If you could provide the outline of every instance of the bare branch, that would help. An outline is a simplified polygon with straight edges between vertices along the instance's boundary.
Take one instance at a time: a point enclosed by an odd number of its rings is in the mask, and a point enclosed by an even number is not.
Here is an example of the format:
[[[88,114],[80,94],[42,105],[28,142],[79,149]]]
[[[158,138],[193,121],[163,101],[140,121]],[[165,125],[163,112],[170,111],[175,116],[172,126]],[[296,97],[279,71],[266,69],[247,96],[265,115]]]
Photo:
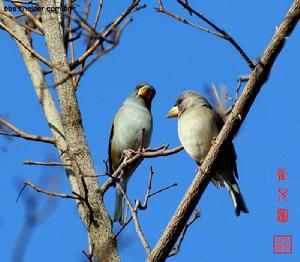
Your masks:
[[[43,33],[39,31],[36,30],[30,26],[25,23],[23,23],[16,18],[14,16],[7,12],[0,10],[0,14],[9,18],[13,20],[21,26],[28,30],[32,32],[34,32],[40,35],[43,35]]]
[[[176,183],[161,189],[153,193],[151,193],[152,180],[154,172],[152,166],[150,166],[150,172],[148,184],[147,189],[147,191],[145,195],[143,205],[137,198],[136,203],[136,205],[139,210],[143,210],[147,209],[149,199],[153,196],[166,190],[177,185]],[[133,217],[131,214],[131,217],[124,222],[120,229],[115,235],[114,237],[116,238],[131,221]]]
[[[2,118],[0,118],[0,123],[5,126],[11,130],[15,132],[15,134],[12,134],[0,131],[0,135],[12,136],[15,137],[20,137],[25,139],[28,140],[42,142],[53,144],[55,144],[55,141],[57,141],[53,138],[40,136],[29,134],[21,130],[14,126],[4,119]]]
[[[159,190],[152,193],[151,194],[152,180],[154,174],[152,166],[150,166],[150,172],[148,184],[147,189],[147,191],[145,195],[143,204],[139,201],[138,209],[143,210],[147,209],[149,199],[153,196],[169,189],[173,187],[177,186],[177,183],[173,183],[173,184],[163,188]]]
[[[29,51],[31,55],[35,56],[37,58],[46,65],[50,67],[52,67],[51,63],[46,59],[29,46],[22,41],[16,34],[5,25],[4,24],[0,22],[0,28],[4,29],[6,31],[20,44],[28,51]]]
[[[152,158],[162,156],[167,156],[178,153],[178,152],[182,150],[184,148],[181,146],[179,146],[173,149],[167,150],[165,145],[158,147],[155,150],[150,148],[141,151],[139,150],[133,154],[131,158],[127,159],[124,159],[124,160],[121,164],[115,171],[112,175],[111,173],[112,178],[111,178],[104,183],[101,188],[102,193],[104,194],[115,182],[113,178],[116,178],[120,176],[122,170],[128,165],[143,158]]]
[[[139,201],[136,201],[136,203],[135,207],[133,207],[129,199],[121,185],[117,181],[117,186],[118,186],[120,190],[123,195],[126,202],[132,214],[132,217],[134,221],[136,229],[136,231],[147,253],[150,254],[151,250],[151,249],[149,245],[146,240],[141,228],[139,221],[137,212],[138,212]]]
[[[110,36],[115,30],[123,21],[132,11],[136,7],[137,7],[140,1],[141,0],[134,0],[128,8],[116,19],[114,21],[105,31],[102,35],[106,38]],[[92,55],[97,48],[103,43],[103,39],[99,39],[101,40],[96,41],[84,54],[73,63],[70,66],[72,69],[83,63],[88,57]]]
[[[230,42],[246,62],[247,64],[250,68],[252,71],[255,67],[252,62],[246,54],[238,44],[232,37],[230,34],[229,34],[224,30],[220,28],[212,22],[202,14],[201,14],[195,10],[189,5],[187,1],[184,2],[180,0],[175,0],[191,14],[195,15],[206,23],[214,29],[216,31],[212,31],[206,28],[202,27],[201,27],[182,18],[164,9],[161,3],[160,4],[160,8],[156,9],[158,11],[162,13],[164,13],[173,18],[179,21],[192,26],[198,29],[214,35],[223,39]]]
[[[103,4],[103,0],[99,0],[98,8],[97,11],[94,23],[93,24],[93,29],[96,30],[100,16],[102,10]]]
[[[179,239],[178,244],[174,247],[172,252],[170,253],[168,257],[171,257],[177,255],[180,250],[181,245],[184,239],[186,233],[188,229],[200,216],[200,211],[196,210],[195,211],[194,216],[188,221],[183,230]]]
[[[19,193],[19,194],[16,201],[17,202],[21,195],[24,189],[28,186],[29,186],[35,190],[40,193],[43,193],[50,196],[65,198],[70,199],[75,199],[79,200],[81,199],[78,195],[64,194],[48,191],[45,190],[39,187],[34,185],[30,180],[26,180],[28,181],[25,181],[23,186]]]
[[[41,22],[37,19],[36,18],[33,14],[24,8],[19,9],[21,10],[21,11],[29,20],[30,21],[42,32],[43,35],[43,27]],[[23,5],[18,2],[14,1],[14,5],[18,7],[22,7]]]
[[[222,34],[208,29],[204,27],[200,26],[185,19],[163,8],[156,8],[155,10],[160,13],[163,13],[185,24],[189,25],[207,33],[217,36],[221,38],[226,39],[226,37]]]
[[[26,160],[22,162],[24,163],[22,164],[29,165],[34,165],[49,166],[61,166],[65,167],[68,166],[72,166],[69,164],[57,162],[52,162],[54,161],[48,162],[42,162],[27,160]]]

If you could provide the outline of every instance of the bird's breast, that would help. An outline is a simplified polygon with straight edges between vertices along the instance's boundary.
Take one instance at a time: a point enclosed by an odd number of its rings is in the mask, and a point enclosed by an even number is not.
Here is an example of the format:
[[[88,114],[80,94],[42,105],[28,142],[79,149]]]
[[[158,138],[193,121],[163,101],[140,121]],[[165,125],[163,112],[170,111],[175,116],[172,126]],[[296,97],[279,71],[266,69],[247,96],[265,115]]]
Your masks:
[[[144,146],[147,147],[149,146],[152,132],[152,119],[151,114],[148,109],[138,106],[130,105],[132,106],[123,106],[117,114],[115,118],[114,125],[114,137],[112,143],[112,149],[116,149],[120,156],[124,150],[129,149],[137,150],[141,146],[142,130],[143,129],[145,130],[144,137]]]
[[[210,114],[203,114],[203,112],[195,110],[194,112],[188,112],[185,114],[181,115],[178,121],[178,132],[179,138],[184,148],[187,152],[194,160],[199,162],[205,158],[212,144],[213,137],[217,136],[218,132],[214,121]]]

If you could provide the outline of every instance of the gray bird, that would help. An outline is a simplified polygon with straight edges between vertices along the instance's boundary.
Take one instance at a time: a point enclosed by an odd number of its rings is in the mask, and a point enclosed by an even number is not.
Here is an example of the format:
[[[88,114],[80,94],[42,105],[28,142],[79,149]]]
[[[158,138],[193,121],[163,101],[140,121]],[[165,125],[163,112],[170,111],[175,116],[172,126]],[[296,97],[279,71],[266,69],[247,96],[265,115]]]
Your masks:
[[[222,118],[214,111],[212,107],[206,99],[194,91],[184,91],[177,99],[174,106],[168,113],[168,117],[178,117],[178,132],[179,138],[184,148],[191,157],[200,165],[205,158],[211,147],[214,139],[219,133],[224,124]],[[211,180],[218,188],[224,187],[228,190],[235,208],[235,213],[238,217],[241,211],[248,214],[248,210],[243,199],[241,192],[235,178],[238,179],[238,175],[236,161],[236,154],[232,141],[225,148],[220,159],[217,164],[215,172]]]
[[[142,141],[142,131],[144,128],[144,147],[149,147],[152,132],[153,124],[151,112],[151,104],[156,92],[154,88],[146,83],[143,83],[138,85],[130,96],[125,101],[116,114],[114,118],[111,130],[108,150],[109,160],[109,170],[111,174],[117,169],[123,160],[124,151],[130,152],[130,150],[136,151],[141,145]],[[123,213],[124,205],[124,198],[118,186],[117,185],[116,194],[115,207],[113,220],[114,222],[119,221],[121,225],[124,223]],[[128,180],[141,162],[140,160],[124,168],[124,169],[119,182],[126,193]]]

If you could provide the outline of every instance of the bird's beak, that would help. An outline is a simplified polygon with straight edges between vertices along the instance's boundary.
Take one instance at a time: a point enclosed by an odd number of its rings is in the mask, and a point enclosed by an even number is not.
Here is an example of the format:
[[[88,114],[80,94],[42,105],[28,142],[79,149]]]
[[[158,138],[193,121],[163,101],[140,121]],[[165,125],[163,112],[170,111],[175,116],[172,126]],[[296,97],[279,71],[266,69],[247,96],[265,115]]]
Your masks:
[[[151,94],[152,96],[150,88],[148,85],[145,85],[141,87],[138,92],[138,95],[144,98],[150,100],[151,98]]]
[[[173,107],[172,107],[170,111],[168,113],[167,118],[171,118],[178,117],[178,108],[179,107],[175,106]]]

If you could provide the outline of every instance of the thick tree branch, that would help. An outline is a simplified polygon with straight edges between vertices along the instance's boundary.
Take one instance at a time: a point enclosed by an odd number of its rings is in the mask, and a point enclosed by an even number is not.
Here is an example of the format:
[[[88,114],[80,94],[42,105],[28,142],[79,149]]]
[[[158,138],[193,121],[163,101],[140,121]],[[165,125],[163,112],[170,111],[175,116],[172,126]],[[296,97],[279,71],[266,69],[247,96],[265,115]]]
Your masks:
[[[149,256],[146,261],[163,261],[167,258],[181,233],[183,229],[205,190],[209,182],[212,171],[223,147],[227,141],[232,139],[240,127],[251,107],[262,86],[267,80],[275,60],[284,46],[286,40],[294,29],[300,17],[300,0],[296,0],[292,5],[281,25],[277,29],[272,39],[262,55],[260,62],[251,73],[250,78],[240,97],[237,101],[229,117],[204,161],[199,171],[178,207],[175,213],[166,228],[162,236],[159,240]]]
[[[68,79],[56,87],[61,110],[61,120],[70,158],[72,164],[72,168],[78,180],[79,194],[85,198],[82,212],[80,212],[81,217],[89,233],[91,239],[91,243],[95,248],[95,255],[98,261],[119,261],[119,258],[114,237],[113,238],[111,220],[103,202],[103,198],[100,191],[94,167],[83,130],[81,115],[78,105],[75,88],[71,79]],[[56,66],[53,70],[56,84],[69,77],[65,72],[69,70],[68,62],[66,52],[64,45],[63,36],[58,19],[58,15],[54,12],[43,11],[42,14],[43,27],[45,35],[47,47],[52,64]],[[44,0],[41,5],[45,11],[47,7],[55,6],[54,0]],[[58,67],[63,70],[57,70],[56,67]],[[89,177],[84,177],[84,175],[89,175]]]

